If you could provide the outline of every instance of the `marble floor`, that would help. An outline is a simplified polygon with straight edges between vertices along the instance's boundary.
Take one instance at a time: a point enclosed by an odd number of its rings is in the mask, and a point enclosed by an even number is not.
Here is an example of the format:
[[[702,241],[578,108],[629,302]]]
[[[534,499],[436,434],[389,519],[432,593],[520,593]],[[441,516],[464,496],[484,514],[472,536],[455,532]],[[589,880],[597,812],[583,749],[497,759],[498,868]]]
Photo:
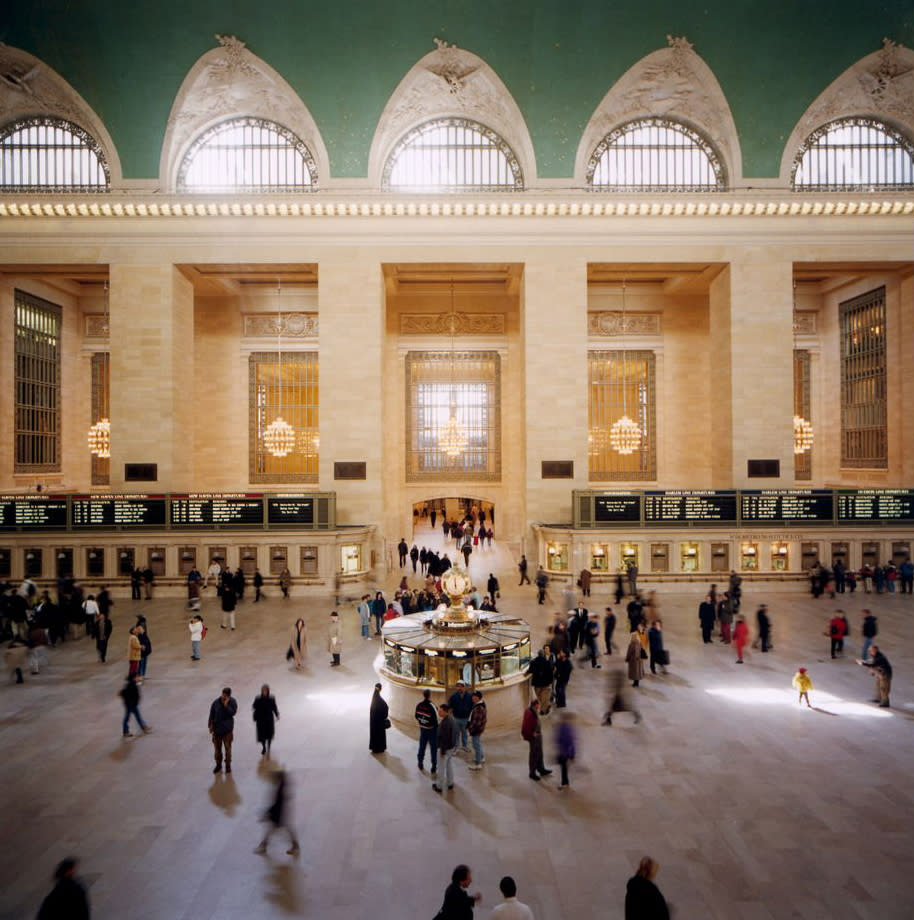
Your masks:
[[[323,595],[241,604],[236,632],[219,630],[216,598],[203,601],[209,628],[200,663],[190,661],[186,610],[177,598],[133,603],[118,596],[109,664],[99,665],[89,640],[70,642],[50,652],[50,666],[21,686],[0,686],[0,775],[4,845],[0,868],[0,918],[33,917],[59,858],[78,854],[96,918],[191,920],[301,917],[325,920],[420,920],[434,916],[454,864],[468,862],[484,899],[475,916],[484,918],[499,900],[498,879],[511,873],[538,920],[622,918],[625,882],[644,853],[660,861],[659,883],[679,919],[766,920],[773,918],[909,918],[914,916],[914,885],[905,877],[914,839],[914,697],[911,644],[914,600],[898,595],[843,597],[853,627],[849,658],[831,661],[824,629],[836,602],[814,600],[794,587],[750,584],[743,609],[770,603],[776,650],[737,666],[731,647],[701,644],[696,615],[700,591],[684,584],[660,589],[659,599],[673,664],[667,676],[646,679],[636,693],[644,721],[636,726],[621,715],[611,729],[600,725],[607,677],[619,658],[604,657],[602,670],[577,669],[569,689],[569,706],[578,718],[579,750],[568,795],[558,793],[556,775],[538,784],[527,779],[525,745],[516,731],[486,737],[487,766],[475,774],[460,760],[454,791],[438,797],[416,765],[414,736],[392,729],[386,756],[369,755],[367,718],[378,642],[360,640],[354,607],[345,603],[343,667],[329,669],[324,630],[331,600]],[[296,860],[276,838],[267,856],[253,855],[270,789],[250,720],[250,704],[263,681],[271,684],[281,713],[273,756],[293,777],[293,817],[303,848]],[[147,615],[154,649],[140,707],[154,733],[125,741],[120,728],[124,649],[135,608]],[[890,711],[872,706],[872,678],[852,661],[860,646],[860,610],[869,603],[880,618],[880,642],[896,670]],[[534,589],[517,587],[512,557],[505,551],[475,557],[471,566],[482,582],[491,565],[502,580],[502,607],[523,614],[540,636],[557,603],[537,606]],[[215,776],[206,722],[209,704],[229,684],[239,702],[233,775]],[[307,619],[312,641],[305,670],[289,671],[284,657],[289,627],[298,614]],[[807,665],[815,685],[812,711],[797,706],[789,680],[799,664]],[[601,612],[609,595],[600,587],[588,604]]]

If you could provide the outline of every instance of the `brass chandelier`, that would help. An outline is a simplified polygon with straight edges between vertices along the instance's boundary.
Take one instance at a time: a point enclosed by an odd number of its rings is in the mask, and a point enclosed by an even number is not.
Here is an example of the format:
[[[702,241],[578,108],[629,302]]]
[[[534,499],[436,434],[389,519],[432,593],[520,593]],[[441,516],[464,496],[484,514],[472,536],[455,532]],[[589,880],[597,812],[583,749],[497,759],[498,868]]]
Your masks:
[[[277,279],[277,316],[278,386],[278,413],[274,420],[268,425],[264,432],[263,439],[264,445],[268,453],[277,458],[282,458],[293,452],[296,446],[296,440],[295,429],[282,417],[282,398],[284,386],[282,355],[282,338],[281,283]]]
[[[810,451],[814,440],[814,431],[811,422],[801,415],[802,407],[800,406],[793,416],[794,450],[794,455],[800,455]],[[793,308],[792,321],[794,344],[794,350],[796,350],[796,279],[793,283]]]
[[[99,406],[101,417],[90,426],[87,433],[87,441],[90,454],[103,459],[110,458],[110,437],[111,429],[107,404]],[[104,328],[108,331],[108,322],[109,306],[108,302],[109,290],[107,279],[104,284]],[[107,390],[105,392],[105,402],[107,402]],[[110,342],[110,330],[109,332],[109,344]]]
[[[455,460],[462,455],[467,448],[468,442],[466,431],[457,418],[457,400],[455,378],[455,345],[454,338],[458,319],[455,307],[455,295],[454,282],[452,277],[450,294],[451,308],[447,321],[449,326],[451,347],[450,352],[450,408],[448,421],[439,434],[439,446],[441,450],[448,458]]]
[[[626,283],[623,279],[622,288],[622,315],[623,361],[622,384],[623,406],[623,414],[611,427],[609,433],[609,444],[618,453],[622,455],[630,455],[641,448],[642,438],[642,431],[638,423],[627,415],[627,367],[626,350],[624,346],[624,339],[627,331],[626,316]]]

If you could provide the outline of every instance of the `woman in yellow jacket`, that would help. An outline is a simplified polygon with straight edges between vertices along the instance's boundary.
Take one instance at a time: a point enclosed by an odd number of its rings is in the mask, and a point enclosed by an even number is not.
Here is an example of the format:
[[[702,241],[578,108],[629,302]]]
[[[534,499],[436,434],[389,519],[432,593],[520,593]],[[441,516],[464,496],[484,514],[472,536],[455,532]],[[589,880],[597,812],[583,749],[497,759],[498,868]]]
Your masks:
[[[792,682],[793,687],[799,691],[798,705],[805,699],[807,707],[811,708],[808,694],[813,688],[813,684],[809,676],[805,667],[800,667],[794,676]]]

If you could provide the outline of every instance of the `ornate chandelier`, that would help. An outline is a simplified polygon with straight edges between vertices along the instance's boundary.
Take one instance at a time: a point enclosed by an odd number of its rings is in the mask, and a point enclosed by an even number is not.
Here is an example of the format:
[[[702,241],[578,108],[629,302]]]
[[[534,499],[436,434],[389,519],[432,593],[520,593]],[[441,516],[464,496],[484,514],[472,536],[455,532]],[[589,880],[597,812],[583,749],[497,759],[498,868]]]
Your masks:
[[[798,415],[794,415],[793,420],[794,442],[794,453],[798,455],[808,452],[811,448],[813,444],[814,436],[813,428],[810,422]]]
[[[449,419],[439,435],[439,447],[444,454],[452,460],[456,460],[466,449],[468,445],[468,438],[465,430],[457,418],[457,405],[455,381],[455,346],[454,339],[457,323],[457,316],[455,306],[455,293],[453,277],[451,280],[451,311],[448,317],[451,342],[450,361],[451,393]]]
[[[100,407],[102,417],[89,427],[87,434],[88,447],[91,454],[102,459],[110,459],[110,434],[111,428],[106,405]],[[104,284],[104,329],[108,330],[108,284],[107,279]]]
[[[280,304],[281,290],[281,283],[277,279],[277,329],[278,373],[278,413],[276,417],[264,430],[263,439],[264,446],[268,453],[277,458],[285,457],[294,451],[296,447],[296,436],[295,429],[282,417],[282,399],[284,384],[281,342],[283,324]]]
[[[622,455],[630,455],[641,448],[642,438],[642,431],[639,425],[627,415],[627,369],[626,350],[623,343],[623,370],[622,377],[623,415],[611,427],[609,433],[610,444],[615,451]],[[627,330],[626,315],[626,283],[623,279],[622,288],[622,335],[623,341]]]

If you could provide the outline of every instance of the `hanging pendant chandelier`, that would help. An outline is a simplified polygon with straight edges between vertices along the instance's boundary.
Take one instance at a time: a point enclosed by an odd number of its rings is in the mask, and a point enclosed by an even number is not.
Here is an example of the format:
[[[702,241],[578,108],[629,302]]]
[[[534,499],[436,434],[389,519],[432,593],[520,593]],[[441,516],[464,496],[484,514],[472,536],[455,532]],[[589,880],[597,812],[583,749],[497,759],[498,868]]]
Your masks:
[[[465,430],[457,418],[457,403],[455,379],[455,345],[454,338],[458,319],[455,307],[455,291],[453,277],[451,283],[451,313],[447,316],[451,342],[450,359],[450,382],[451,392],[449,417],[445,426],[439,433],[439,448],[450,460],[455,460],[461,456],[468,446],[468,438]]]
[[[809,421],[798,415],[794,415],[793,419],[794,441],[794,454],[800,455],[809,451],[813,445],[814,437],[813,427]]]
[[[102,459],[110,459],[110,434],[111,428],[106,406],[101,406],[102,416],[88,428],[87,441],[90,454]],[[104,282],[104,314],[103,329],[108,330],[108,281]]]
[[[278,375],[277,386],[279,395],[278,402],[278,413],[276,417],[266,428],[263,435],[264,446],[268,453],[277,458],[285,457],[294,451],[296,447],[296,436],[295,429],[282,417],[282,398],[284,383],[281,341],[283,323],[280,303],[281,291],[281,283],[277,279],[277,339],[278,361]]]
[[[639,450],[642,442],[642,431],[638,423],[627,415],[627,388],[628,384],[626,350],[624,346],[624,338],[627,332],[626,315],[626,283],[623,279],[622,288],[622,321],[623,355],[622,389],[623,399],[623,415],[609,429],[609,443],[616,452],[622,455],[629,455]]]

